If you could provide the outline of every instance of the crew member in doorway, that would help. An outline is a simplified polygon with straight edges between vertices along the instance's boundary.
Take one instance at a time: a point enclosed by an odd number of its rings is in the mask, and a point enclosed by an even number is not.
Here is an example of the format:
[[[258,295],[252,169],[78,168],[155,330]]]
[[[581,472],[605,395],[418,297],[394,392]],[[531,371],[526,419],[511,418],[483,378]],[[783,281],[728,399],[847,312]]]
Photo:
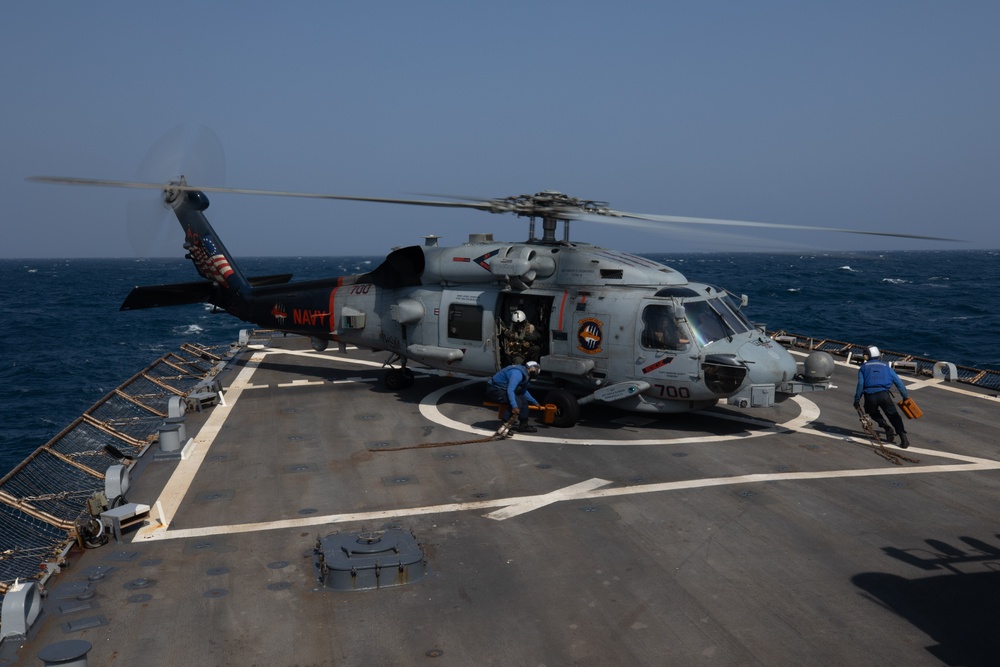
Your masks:
[[[854,407],[859,409],[862,396],[864,396],[864,408],[866,413],[885,430],[887,442],[892,443],[896,432],[899,436],[901,448],[907,448],[909,444],[903,420],[897,409],[890,391],[891,387],[895,384],[903,399],[908,398],[908,392],[903,382],[889,365],[881,359],[880,349],[873,345],[866,348],[865,359],[859,370],[857,386],[854,399]],[[883,412],[892,426],[888,424],[882,414]]]
[[[521,432],[537,432],[536,428],[529,423],[527,404],[539,405],[538,401],[528,392],[528,386],[531,380],[538,376],[540,369],[539,364],[534,361],[529,361],[524,365],[516,364],[508,366],[500,370],[486,383],[486,399],[508,406],[501,417],[504,422],[508,421],[512,414],[517,415],[519,423],[517,430]]]
[[[503,345],[508,363],[513,364],[524,364],[528,361],[539,361],[541,349],[539,343],[541,337],[536,327],[528,321],[525,312],[518,310],[513,313],[510,326],[503,333]]]

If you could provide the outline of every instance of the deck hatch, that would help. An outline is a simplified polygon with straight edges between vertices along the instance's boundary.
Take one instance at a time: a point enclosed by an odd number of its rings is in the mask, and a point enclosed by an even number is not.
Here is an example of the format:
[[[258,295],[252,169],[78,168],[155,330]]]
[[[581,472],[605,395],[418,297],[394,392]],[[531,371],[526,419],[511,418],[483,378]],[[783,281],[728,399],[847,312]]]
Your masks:
[[[95,616],[77,619],[60,624],[64,633],[72,633],[109,625],[108,619],[102,615]]]
[[[371,590],[414,583],[426,575],[426,559],[422,549],[412,534],[397,528],[388,528],[379,530],[350,533],[334,533],[318,540],[314,552],[314,561],[318,579],[324,587],[339,591]]]

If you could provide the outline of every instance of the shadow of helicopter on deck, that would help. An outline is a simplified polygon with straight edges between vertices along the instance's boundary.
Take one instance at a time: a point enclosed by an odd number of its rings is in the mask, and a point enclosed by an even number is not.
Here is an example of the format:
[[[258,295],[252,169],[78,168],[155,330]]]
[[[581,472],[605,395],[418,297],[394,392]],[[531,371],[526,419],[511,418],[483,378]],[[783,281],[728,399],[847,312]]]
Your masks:
[[[997,631],[997,623],[1000,618],[1000,548],[972,537],[962,536],[957,539],[964,543],[962,548],[934,539],[926,539],[926,547],[905,548],[887,547],[883,549],[886,554],[926,572],[940,572],[937,576],[909,579],[894,574],[880,573],[862,573],[852,578],[852,582],[871,599],[893,611],[935,640],[937,644],[926,649],[943,664],[982,667],[997,665],[1000,654],[1000,635]],[[978,566],[976,572],[969,572],[969,565]]]

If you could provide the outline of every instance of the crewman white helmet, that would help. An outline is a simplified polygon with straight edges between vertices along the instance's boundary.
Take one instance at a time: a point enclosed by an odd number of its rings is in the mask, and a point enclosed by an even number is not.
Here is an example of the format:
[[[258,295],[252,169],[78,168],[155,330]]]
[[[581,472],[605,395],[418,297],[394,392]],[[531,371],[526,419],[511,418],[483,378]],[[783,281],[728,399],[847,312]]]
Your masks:
[[[512,318],[512,322],[516,324],[524,323],[526,320],[526,314],[522,311],[518,310],[513,313]]]
[[[875,359],[880,357],[880,349],[876,346],[873,345],[868,347],[866,352],[867,356],[871,359]]]
[[[529,374],[533,376],[537,375],[540,371],[540,367],[538,363],[539,362],[531,361],[526,362],[526,367]]]

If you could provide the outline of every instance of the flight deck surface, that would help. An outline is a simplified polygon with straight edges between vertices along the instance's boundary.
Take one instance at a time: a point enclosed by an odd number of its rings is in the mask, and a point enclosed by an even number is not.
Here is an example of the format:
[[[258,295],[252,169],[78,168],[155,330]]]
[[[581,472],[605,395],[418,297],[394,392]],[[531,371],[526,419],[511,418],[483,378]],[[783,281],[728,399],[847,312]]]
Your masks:
[[[223,377],[225,403],[186,417],[191,442],[182,461],[145,456],[135,468],[128,500],[153,506],[150,524],[84,554],[50,582],[46,616],[14,660],[30,665],[41,648],[66,639],[88,640],[90,665],[608,665],[995,664],[996,601],[1000,592],[1000,542],[995,503],[1000,494],[1000,458],[992,437],[1000,405],[991,393],[901,373],[925,417],[908,423],[911,449],[890,449],[920,461],[895,464],[874,453],[851,406],[857,370],[838,363],[832,391],[809,394],[764,411],[719,407],[704,413],[655,417],[586,406],[580,424],[570,429],[546,427],[502,441],[443,444],[488,438],[499,424],[494,410],[482,405],[483,380],[417,369],[414,386],[392,393],[379,383],[383,354],[314,352],[306,339],[288,337],[249,349]],[[374,590],[338,591],[320,584],[313,556],[318,537],[386,530],[411,532],[426,556],[426,575],[418,581]]]

